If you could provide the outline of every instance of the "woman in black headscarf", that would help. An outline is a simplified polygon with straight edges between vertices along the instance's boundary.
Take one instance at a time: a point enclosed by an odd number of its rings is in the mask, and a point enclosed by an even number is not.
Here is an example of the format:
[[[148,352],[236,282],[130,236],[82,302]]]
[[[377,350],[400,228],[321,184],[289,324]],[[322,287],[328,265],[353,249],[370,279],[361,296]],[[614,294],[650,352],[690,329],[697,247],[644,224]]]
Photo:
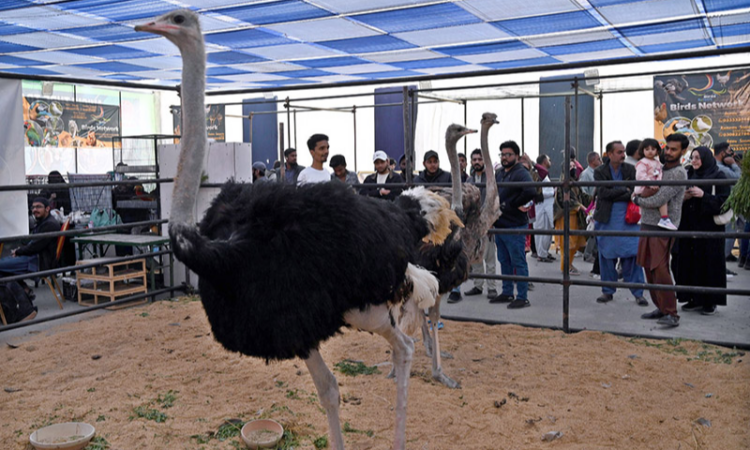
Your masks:
[[[726,287],[726,265],[724,253],[724,237],[715,238],[678,238],[676,244],[677,257],[674,268],[677,285],[705,287]],[[724,225],[715,225],[713,217],[719,213],[730,192],[730,186],[724,185],[689,186],[686,191],[683,204],[679,231],[711,231],[719,233],[724,231]],[[700,146],[691,151],[690,166],[687,171],[689,180],[726,179],[725,175],[719,169],[713,153],[706,147]],[[678,302],[685,303],[681,308],[685,311],[699,311],[705,315],[711,315],[715,313],[717,305],[726,306],[726,294],[717,294],[677,292]]]
[[[50,184],[61,184],[66,186],[56,187],[49,187],[43,191],[42,190],[41,196],[47,198],[50,202],[51,209],[57,209],[64,208],[65,215],[71,213],[71,202],[69,189],[64,178],[59,171],[56,170],[49,173],[47,183]]]

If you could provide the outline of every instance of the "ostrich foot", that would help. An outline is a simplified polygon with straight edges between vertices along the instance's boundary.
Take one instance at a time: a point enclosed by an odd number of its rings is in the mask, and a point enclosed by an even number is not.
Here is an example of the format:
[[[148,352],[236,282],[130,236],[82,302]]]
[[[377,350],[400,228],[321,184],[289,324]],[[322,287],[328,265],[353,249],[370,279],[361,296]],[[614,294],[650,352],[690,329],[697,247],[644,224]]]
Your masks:
[[[445,351],[441,351],[440,354],[441,354],[441,358],[448,359],[454,359],[453,355],[450,353]]]
[[[445,374],[441,371],[437,372],[433,372],[432,378],[437,381],[452,389],[459,389],[461,388],[460,384]]]
[[[395,380],[396,375],[395,370],[395,366],[394,366],[386,377],[386,379],[393,379]]]

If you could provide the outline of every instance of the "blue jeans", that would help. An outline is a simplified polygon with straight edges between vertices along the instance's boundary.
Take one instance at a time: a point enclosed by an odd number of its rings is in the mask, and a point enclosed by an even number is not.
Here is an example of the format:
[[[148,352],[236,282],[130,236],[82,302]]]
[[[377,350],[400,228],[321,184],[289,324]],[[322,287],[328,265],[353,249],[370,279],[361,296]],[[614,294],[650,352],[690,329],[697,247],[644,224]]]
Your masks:
[[[643,268],[636,263],[636,257],[630,257],[628,258],[619,258],[622,263],[623,276],[624,282],[639,283],[645,283]],[[618,281],[618,275],[616,267],[617,259],[611,259],[603,257],[601,253],[599,255],[601,278],[602,281],[607,281],[614,282]],[[616,288],[604,286],[601,291],[605,294],[615,294]],[[630,289],[631,293],[636,297],[643,297],[643,289]]]
[[[1,258],[0,261],[0,276],[8,276],[34,272],[38,271],[38,255],[33,255],[31,256],[21,256]]]
[[[507,275],[528,276],[528,267],[525,254],[525,235],[520,234],[518,235],[495,235],[495,240],[497,248],[497,257],[501,267],[501,275]],[[518,299],[528,299],[528,282],[516,282],[517,296]],[[502,280],[502,294],[510,296],[513,296],[514,286],[514,281]],[[523,225],[516,227],[508,227],[508,229],[527,229],[528,225]]]
[[[748,256],[748,252],[750,245],[750,240],[748,239],[740,239],[740,256],[745,258]],[[743,232],[750,232],[750,220],[746,220]]]

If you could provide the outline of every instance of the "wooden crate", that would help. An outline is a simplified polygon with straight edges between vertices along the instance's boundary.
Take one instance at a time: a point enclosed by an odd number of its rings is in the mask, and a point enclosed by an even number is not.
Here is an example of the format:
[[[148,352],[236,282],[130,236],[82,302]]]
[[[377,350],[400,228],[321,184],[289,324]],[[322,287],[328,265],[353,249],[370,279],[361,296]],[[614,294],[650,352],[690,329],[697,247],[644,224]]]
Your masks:
[[[92,273],[86,273],[80,270],[76,271],[76,281],[78,293],[78,304],[85,306],[98,305],[101,299],[111,302],[121,297],[147,292],[147,274],[145,258],[128,261],[112,262],[112,258],[98,258],[78,261],[76,265],[99,263],[106,269],[105,273],[96,274],[97,267],[92,268]],[[128,303],[127,307],[145,303],[149,300],[145,298]],[[82,286],[81,280],[90,280],[94,286]],[[83,295],[94,298],[83,299]]]

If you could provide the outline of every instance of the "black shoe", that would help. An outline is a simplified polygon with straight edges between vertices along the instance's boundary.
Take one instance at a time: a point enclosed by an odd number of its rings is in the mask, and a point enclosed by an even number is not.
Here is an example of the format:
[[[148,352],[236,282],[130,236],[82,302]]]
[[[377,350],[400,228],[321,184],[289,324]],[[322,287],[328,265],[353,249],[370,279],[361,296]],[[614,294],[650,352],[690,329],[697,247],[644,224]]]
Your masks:
[[[636,297],[635,301],[638,306],[648,306],[648,301],[645,297],[641,296],[640,297]]]
[[[532,258],[538,258],[538,254],[536,252],[532,252],[531,255]]]
[[[611,301],[613,301],[613,295],[611,294],[602,294],[601,296],[596,299],[597,303],[607,303]]]
[[[738,264],[738,268],[742,268],[746,265],[747,257],[740,257],[739,260]]]
[[[734,255],[730,253],[729,256],[726,257],[726,262],[737,262],[738,260],[738,258],[734,256]]]
[[[726,269],[726,274],[727,278],[732,278],[737,275],[737,273],[732,271],[728,269]]]
[[[669,315],[665,315],[657,320],[657,324],[671,327],[675,327],[679,325],[679,319],[677,316]]]
[[[507,308],[510,309],[518,309],[530,306],[530,302],[526,299],[516,299],[514,300],[508,304]]]
[[[653,312],[642,314],[641,317],[643,319],[659,319],[664,317],[665,315],[658,309],[656,309],[652,311]]]
[[[495,289],[488,289],[487,298],[490,299],[491,299],[497,296],[497,290]]]
[[[461,295],[461,293],[456,291],[452,291],[449,295],[449,297],[447,301],[447,303],[455,303],[459,302],[464,299]]]
[[[539,262],[550,263],[554,262],[556,260],[550,255],[545,256],[547,257],[540,258],[542,257],[538,258],[538,260]]]
[[[513,301],[514,301],[514,297],[511,295],[501,294],[493,298],[488,302],[492,304],[497,303],[509,303]]]
[[[482,289],[477,287],[474,287],[468,291],[464,292],[464,295],[469,296],[473,296],[482,294]]]
[[[714,315],[716,312],[716,305],[705,305],[707,306],[703,306],[701,313],[703,315]]]
[[[689,301],[680,308],[684,311],[695,311],[702,310],[703,306],[691,301]]]

